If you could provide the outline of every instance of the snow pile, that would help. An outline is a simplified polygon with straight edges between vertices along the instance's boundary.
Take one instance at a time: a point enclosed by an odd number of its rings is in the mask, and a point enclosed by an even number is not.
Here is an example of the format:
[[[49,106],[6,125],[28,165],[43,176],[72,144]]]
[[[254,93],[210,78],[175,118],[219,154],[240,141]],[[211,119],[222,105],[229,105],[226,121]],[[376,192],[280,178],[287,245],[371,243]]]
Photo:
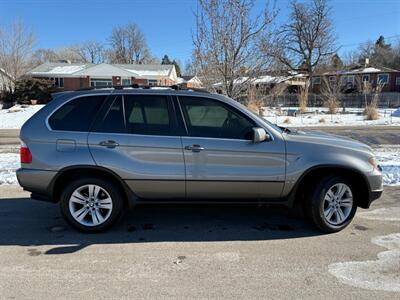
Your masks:
[[[23,106],[25,105],[16,105],[8,109],[0,110],[0,129],[20,129],[25,122],[45,105]]]
[[[7,184],[18,184],[17,179],[15,174],[15,170],[20,167],[20,161],[19,154],[13,153],[0,153],[0,185]]]
[[[383,179],[385,185],[400,185],[400,146],[395,146],[385,145],[385,148],[376,148],[375,151],[376,158],[380,166],[382,167]]]

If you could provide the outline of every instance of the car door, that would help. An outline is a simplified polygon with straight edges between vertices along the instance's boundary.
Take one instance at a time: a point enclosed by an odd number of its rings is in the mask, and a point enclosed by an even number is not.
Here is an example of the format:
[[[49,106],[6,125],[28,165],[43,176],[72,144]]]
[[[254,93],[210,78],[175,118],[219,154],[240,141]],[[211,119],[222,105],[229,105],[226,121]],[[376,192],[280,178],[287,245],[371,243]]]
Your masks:
[[[186,190],[188,199],[224,199],[228,200],[276,198],[280,197],[284,183],[285,175],[285,154],[284,141],[280,139],[273,139],[260,143],[252,143],[252,128],[259,127],[257,123],[230,105],[215,99],[199,97],[184,97],[180,96],[178,100],[183,116],[188,135],[182,137],[186,172]]]
[[[109,106],[101,118],[97,120],[95,125],[88,137],[88,142],[90,150],[97,165],[108,168],[120,176],[139,198],[147,199],[185,198],[185,173],[183,155],[180,134],[176,124],[176,116],[173,112],[173,107],[169,96],[154,94],[126,94],[113,96],[110,101]]]

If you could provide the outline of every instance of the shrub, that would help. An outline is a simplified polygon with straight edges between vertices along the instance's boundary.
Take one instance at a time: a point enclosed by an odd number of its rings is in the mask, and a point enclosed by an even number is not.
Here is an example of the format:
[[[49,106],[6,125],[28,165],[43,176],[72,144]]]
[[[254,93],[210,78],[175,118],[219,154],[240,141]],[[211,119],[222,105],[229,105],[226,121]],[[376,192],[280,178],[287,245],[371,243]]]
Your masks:
[[[286,118],[283,122],[283,123],[288,124],[290,124],[291,123],[290,118]]]
[[[30,104],[30,100],[35,99],[40,103],[45,104],[51,100],[51,94],[54,90],[53,85],[53,81],[46,79],[28,78],[30,79],[22,79],[17,81],[15,85],[15,97],[20,104]]]
[[[15,96],[12,92],[8,91],[4,91],[0,92],[0,102],[4,103],[3,104],[2,108],[5,109],[12,107],[16,101]]]
[[[320,118],[319,121],[319,123],[324,123],[327,121],[323,118]]]
[[[336,98],[334,97],[330,97],[330,98],[326,100],[326,105],[328,109],[328,113],[331,114],[336,114],[338,106],[338,102]]]
[[[366,117],[367,120],[375,120],[379,119],[379,115],[376,106],[372,105],[372,102],[369,106],[368,104],[363,113]]]

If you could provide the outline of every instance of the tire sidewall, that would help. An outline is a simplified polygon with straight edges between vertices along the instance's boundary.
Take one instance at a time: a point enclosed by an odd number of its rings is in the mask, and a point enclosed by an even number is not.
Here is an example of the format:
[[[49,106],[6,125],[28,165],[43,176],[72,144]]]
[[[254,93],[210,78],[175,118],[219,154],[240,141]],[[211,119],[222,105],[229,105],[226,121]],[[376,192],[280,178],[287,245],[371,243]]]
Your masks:
[[[112,183],[100,178],[94,177],[89,178],[79,179],[72,182],[65,187],[61,194],[61,210],[63,215],[69,224],[80,231],[85,232],[101,232],[107,229],[117,220],[120,215],[122,211],[122,207],[123,203],[120,190]],[[88,184],[94,184],[99,186],[106,190],[109,194],[112,200],[113,208],[110,217],[103,223],[99,225],[95,226],[86,226],[82,224],[75,220],[70,211],[69,206],[69,200],[73,192],[79,187]]]

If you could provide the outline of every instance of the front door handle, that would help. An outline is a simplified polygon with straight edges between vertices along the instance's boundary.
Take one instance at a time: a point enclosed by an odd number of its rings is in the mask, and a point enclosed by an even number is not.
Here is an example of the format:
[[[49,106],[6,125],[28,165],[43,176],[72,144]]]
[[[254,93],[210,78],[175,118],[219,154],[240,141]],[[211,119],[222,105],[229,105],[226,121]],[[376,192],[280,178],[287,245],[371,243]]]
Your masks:
[[[199,152],[205,149],[205,148],[197,144],[196,144],[189,146],[185,146],[184,149],[187,150],[191,150],[193,152]]]
[[[109,148],[114,148],[120,145],[116,142],[112,140],[107,140],[109,141],[102,141],[98,144],[101,146],[103,146]]]

